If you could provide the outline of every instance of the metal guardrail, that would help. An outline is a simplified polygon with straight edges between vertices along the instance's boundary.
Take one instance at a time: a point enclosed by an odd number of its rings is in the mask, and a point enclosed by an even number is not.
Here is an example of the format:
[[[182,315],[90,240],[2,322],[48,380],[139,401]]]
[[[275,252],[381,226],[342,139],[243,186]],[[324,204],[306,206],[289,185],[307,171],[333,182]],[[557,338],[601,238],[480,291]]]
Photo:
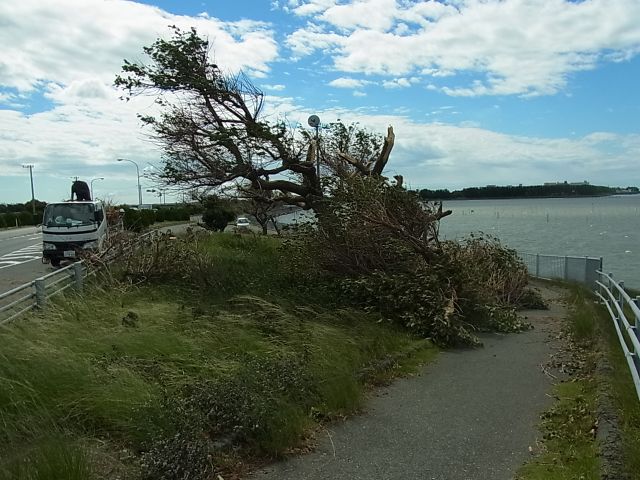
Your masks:
[[[603,261],[602,257],[588,257],[549,255],[517,252],[527,267],[529,274],[535,277],[547,279],[558,279],[582,283],[594,289],[599,278],[597,272],[603,268]]]
[[[23,314],[34,309],[41,309],[45,307],[49,298],[72,288],[77,292],[82,292],[85,278],[89,275],[95,273],[95,269],[90,271],[85,261],[81,260],[5,292],[0,294],[0,325],[6,324]],[[119,251],[106,256],[103,260],[108,263],[114,260],[118,255],[139,247],[141,243],[159,232],[159,230],[153,230],[138,237],[136,242]]]
[[[619,341],[629,367],[639,401],[640,399],[640,297],[631,298],[625,290],[623,281],[617,282],[613,279],[613,273],[606,274],[600,270],[598,270],[599,279],[596,283],[597,289],[595,293],[604,303],[614,324]],[[633,325],[629,321],[628,317],[632,317]]]
[[[45,307],[49,298],[73,287],[76,291],[82,292],[84,280],[88,271],[83,261],[81,261],[67,266],[8,291],[0,294],[0,325],[4,324],[33,309]]]
[[[605,305],[614,324],[619,341],[629,367],[638,398],[640,401],[640,297],[632,298],[625,290],[623,281],[616,282],[613,278],[613,273],[603,273],[603,259],[595,257],[578,257],[519,253],[518,254],[526,265],[530,275],[535,277],[549,279],[560,279],[582,283],[594,290],[596,295]],[[633,318],[631,323],[628,318]]]

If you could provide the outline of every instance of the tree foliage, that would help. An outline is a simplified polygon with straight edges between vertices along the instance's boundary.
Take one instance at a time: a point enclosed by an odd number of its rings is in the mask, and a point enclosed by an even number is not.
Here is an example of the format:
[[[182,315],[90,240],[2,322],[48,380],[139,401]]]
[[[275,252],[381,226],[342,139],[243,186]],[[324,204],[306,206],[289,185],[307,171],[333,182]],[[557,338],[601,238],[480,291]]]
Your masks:
[[[230,222],[235,218],[235,214],[232,208],[225,202],[213,195],[205,197],[202,201],[204,209],[202,220],[207,229],[214,231],[224,231],[229,222]]]
[[[152,94],[163,111],[159,116],[140,116],[141,120],[153,129],[154,137],[165,150],[165,162],[162,177],[169,184],[202,187],[217,187],[235,181],[242,181],[255,191],[278,191],[288,202],[312,203],[313,199],[321,196],[320,187],[313,162],[308,160],[283,123],[271,124],[261,119],[260,115],[263,107],[263,94],[242,74],[227,74],[209,60],[209,41],[199,37],[195,30],[184,32],[174,26],[174,36],[169,40],[159,39],[143,50],[152,61],[148,64],[124,62],[123,75],[116,78],[115,84],[124,89],[127,95]],[[273,174],[288,178],[269,179]]]
[[[353,125],[332,124],[327,131],[326,145],[320,151],[315,136],[292,128],[282,121],[272,123],[265,120],[262,115],[264,96],[243,73],[227,73],[209,60],[210,41],[200,37],[195,30],[184,31],[174,27],[174,35],[170,40],[160,39],[143,49],[150,63],[131,62],[126,60],[114,83],[125,92],[125,98],[143,94],[154,96],[161,112],[158,116],[140,115],[142,122],[152,128],[154,138],[164,151],[164,166],[161,177],[167,184],[211,189],[235,183],[245,197],[257,197],[313,209],[323,199],[324,189],[316,165],[318,157],[323,164],[321,170],[332,177],[355,173],[363,175],[381,175],[393,147],[394,135],[391,127],[384,140]]]

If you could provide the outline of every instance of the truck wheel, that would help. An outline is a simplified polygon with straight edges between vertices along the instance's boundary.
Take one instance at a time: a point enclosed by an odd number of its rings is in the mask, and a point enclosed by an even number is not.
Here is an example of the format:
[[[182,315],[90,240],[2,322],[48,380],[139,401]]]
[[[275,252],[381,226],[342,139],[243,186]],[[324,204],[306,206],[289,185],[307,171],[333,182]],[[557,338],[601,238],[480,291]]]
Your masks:
[[[60,267],[61,261],[59,258],[51,258],[51,265],[54,267]]]

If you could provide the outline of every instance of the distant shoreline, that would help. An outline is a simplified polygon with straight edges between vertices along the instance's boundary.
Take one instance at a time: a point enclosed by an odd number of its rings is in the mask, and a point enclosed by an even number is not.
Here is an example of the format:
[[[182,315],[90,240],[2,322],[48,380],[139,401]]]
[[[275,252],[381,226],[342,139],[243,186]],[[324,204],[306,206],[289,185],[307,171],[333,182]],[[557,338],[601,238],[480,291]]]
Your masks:
[[[595,198],[619,196],[640,196],[640,193],[616,193],[614,194],[588,195],[560,195],[538,196],[524,196],[502,197],[490,197],[474,198],[464,197],[440,199],[436,198],[432,199],[428,199],[425,201],[436,201],[440,202],[451,201],[470,201],[493,200],[502,200],[525,199],[544,199],[573,198]]]

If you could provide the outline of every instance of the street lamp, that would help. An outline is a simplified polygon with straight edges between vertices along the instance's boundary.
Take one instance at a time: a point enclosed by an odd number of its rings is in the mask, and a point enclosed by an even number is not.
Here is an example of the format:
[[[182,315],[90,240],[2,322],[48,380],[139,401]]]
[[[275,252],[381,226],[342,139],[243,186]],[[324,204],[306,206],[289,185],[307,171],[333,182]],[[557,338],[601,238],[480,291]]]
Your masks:
[[[138,207],[141,208],[142,204],[142,191],[140,183],[140,178],[139,167],[137,163],[132,160],[122,158],[118,158],[117,160],[118,162],[125,161],[132,163],[135,165],[137,174],[137,181],[138,191],[139,203]]]
[[[30,173],[31,190],[32,196],[32,212],[34,216],[36,214],[35,207],[35,199],[34,190],[33,179],[32,170],[34,166],[33,164],[23,164],[22,167],[24,168],[28,168]]]
[[[160,200],[161,199],[163,204],[167,203],[166,202],[166,194],[164,190],[148,189],[145,191],[152,193],[157,193],[157,194]]]
[[[320,118],[316,115],[312,115],[308,117],[308,125],[315,129],[316,165],[317,172],[318,182],[320,182],[320,159],[319,140],[319,136]]]
[[[94,201],[95,199],[93,191],[93,182],[97,180],[104,180],[104,177],[99,177],[92,179],[90,182],[90,187],[91,197]]]

